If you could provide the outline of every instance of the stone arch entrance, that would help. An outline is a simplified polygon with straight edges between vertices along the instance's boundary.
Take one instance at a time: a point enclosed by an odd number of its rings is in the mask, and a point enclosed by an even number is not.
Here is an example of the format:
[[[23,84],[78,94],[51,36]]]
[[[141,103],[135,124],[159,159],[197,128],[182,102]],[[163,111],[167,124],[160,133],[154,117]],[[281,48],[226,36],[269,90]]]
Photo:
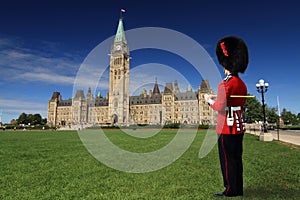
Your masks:
[[[118,123],[118,117],[115,113],[112,117],[113,125],[117,123]]]

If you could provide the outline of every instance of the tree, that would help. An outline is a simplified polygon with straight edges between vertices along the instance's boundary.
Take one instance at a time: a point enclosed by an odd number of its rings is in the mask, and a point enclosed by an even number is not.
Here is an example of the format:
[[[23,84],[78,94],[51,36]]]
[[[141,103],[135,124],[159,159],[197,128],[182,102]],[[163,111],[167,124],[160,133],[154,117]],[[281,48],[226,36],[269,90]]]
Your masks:
[[[43,118],[45,119],[42,119],[41,124],[42,125],[46,125],[47,123],[47,118]]]
[[[32,124],[33,120],[33,115],[32,114],[28,114],[27,117],[27,121],[29,125],[30,122],[30,125],[34,125]]]
[[[28,123],[27,118],[27,114],[26,113],[22,113],[17,120],[17,123],[20,124],[27,124]]]
[[[267,122],[270,123],[277,123],[278,118],[278,114],[276,113],[277,109],[275,108],[270,108],[266,106],[266,114]]]
[[[297,116],[294,114],[290,112],[292,111],[288,111],[284,108],[281,115],[285,125],[297,125],[298,123]]]
[[[35,125],[42,124],[42,118],[40,114],[35,114],[33,115],[32,124]]]
[[[246,123],[251,123],[261,121],[263,121],[263,117],[262,104],[255,98],[247,98],[246,100],[245,107],[244,105],[245,109],[244,115],[245,113],[245,119]],[[271,108],[266,105],[265,104],[265,109],[266,119],[268,123],[275,123],[277,122],[278,116],[276,112],[278,110],[275,108]]]
[[[296,121],[297,125],[300,125],[300,113],[298,113],[296,117]]]
[[[45,125],[47,123],[47,119],[42,119],[41,115],[39,114],[30,114],[22,113],[17,120],[18,125],[19,124],[23,124],[28,125],[28,124],[33,125]]]
[[[251,123],[259,121],[263,121],[263,119],[262,104],[255,98],[247,98],[246,101],[244,108],[245,108],[244,116],[246,124],[247,123]],[[300,123],[300,112],[296,115],[289,111],[284,108],[281,114],[281,116],[283,120],[285,125],[299,125]],[[276,108],[268,107],[266,104],[265,109],[266,119],[268,123],[276,123],[278,119],[277,109]]]
[[[244,108],[245,108],[245,121],[248,123],[252,123],[258,121],[262,121],[263,119],[262,107],[259,101],[255,98],[247,98],[246,101]]]

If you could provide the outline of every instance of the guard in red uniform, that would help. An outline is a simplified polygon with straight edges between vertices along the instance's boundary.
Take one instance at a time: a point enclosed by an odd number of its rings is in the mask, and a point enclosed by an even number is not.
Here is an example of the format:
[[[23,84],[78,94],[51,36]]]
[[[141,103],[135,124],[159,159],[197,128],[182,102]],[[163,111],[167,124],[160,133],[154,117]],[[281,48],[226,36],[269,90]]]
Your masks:
[[[219,63],[224,67],[224,71],[226,78],[219,83],[217,98],[213,100],[210,95],[205,95],[205,99],[214,110],[218,111],[218,115],[216,131],[219,137],[218,142],[219,156],[225,190],[225,192],[214,194],[215,197],[232,196],[243,196],[243,175],[242,152],[242,145],[245,128],[242,113],[246,99],[242,97],[235,98],[234,95],[244,96],[247,95],[247,88],[243,81],[239,78],[238,73],[244,73],[248,65],[248,50],[245,43],[242,39],[232,36],[221,39],[217,44],[216,49],[216,53]]]

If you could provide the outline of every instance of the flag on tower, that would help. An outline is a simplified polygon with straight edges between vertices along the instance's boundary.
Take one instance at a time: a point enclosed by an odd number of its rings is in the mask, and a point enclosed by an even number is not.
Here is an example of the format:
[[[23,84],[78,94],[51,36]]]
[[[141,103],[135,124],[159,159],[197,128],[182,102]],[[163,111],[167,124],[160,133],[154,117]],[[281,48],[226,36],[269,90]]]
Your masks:
[[[127,11],[125,9],[121,9],[121,12],[125,13]]]

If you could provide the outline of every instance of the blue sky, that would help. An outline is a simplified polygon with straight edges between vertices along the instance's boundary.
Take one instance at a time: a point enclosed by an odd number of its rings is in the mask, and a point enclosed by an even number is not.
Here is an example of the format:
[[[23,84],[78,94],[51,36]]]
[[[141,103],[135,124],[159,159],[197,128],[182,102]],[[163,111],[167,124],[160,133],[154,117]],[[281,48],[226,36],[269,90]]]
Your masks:
[[[261,97],[256,91],[255,84],[262,78],[271,85],[266,95],[266,103],[272,107],[277,106],[277,96],[279,96],[281,110],[285,108],[296,114],[300,112],[300,80],[299,76],[300,60],[300,41],[299,2],[290,0],[284,1],[247,1],[187,0],[183,1],[155,0],[101,0],[71,1],[63,0],[27,1],[5,0],[1,2],[0,13],[0,114],[2,111],[2,121],[7,122],[23,113],[40,113],[43,117],[47,117],[47,103],[54,91],[60,91],[64,99],[72,97],[73,84],[77,73],[81,65],[90,52],[99,44],[116,33],[117,26],[121,7],[127,10],[123,15],[125,30],[147,27],[156,27],[167,28],[185,34],[203,46],[216,64],[215,45],[220,38],[229,35],[236,35],[242,37],[248,45],[250,56],[250,63],[247,70],[241,77],[246,83],[250,94],[255,95],[260,101]],[[142,52],[138,51],[132,53],[131,68],[142,65],[147,70],[147,63],[158,63],[176,69],[182,69],[194,90],[201,82],[201,78],[193,76],[193,72],[187,67],[188,63],[165,52],[155,51]],[[159,74],[163,77],[172,78],[169,74]],[[220,73],[223,68],[219,67]]]

